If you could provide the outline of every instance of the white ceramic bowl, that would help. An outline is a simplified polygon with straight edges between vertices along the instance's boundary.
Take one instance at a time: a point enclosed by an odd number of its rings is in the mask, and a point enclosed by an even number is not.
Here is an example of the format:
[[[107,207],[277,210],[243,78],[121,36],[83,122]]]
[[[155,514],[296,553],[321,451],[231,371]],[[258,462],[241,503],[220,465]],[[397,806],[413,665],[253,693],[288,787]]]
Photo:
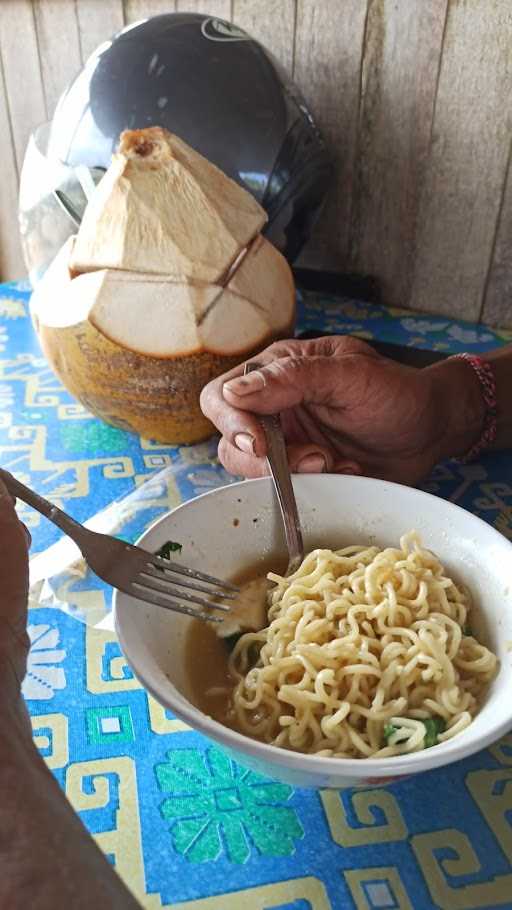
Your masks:
[[[444,765],[474,753],[499,738],[512,726],[512,544],[485,522],[449,502],[414,489],[377,480],[330,475],[295,476],[294,482],[307,550],[319,545],[334,548],[354,543],[374,542],[379,545],[397,545],[400,536],[413,528],[421,534],[425,546],[437,554],[449,572],[469,586],[481,613],[479,634],[498,655],[501,669],[472,725],[451,741],[418,753],[386,759],[350,760],[301,755],[258,742],[226,728],[197,709],[190,701],[190,684],[184,658],[184,640],[190,619],[137,601],[117,592],[115,600],[115,624],[122,649],[136,676],[158,702],[231,753],[241,764],[296,786],[338,788],[388,783],[398,778]],[[138,542],[153,552],[167,539],[182,542],[181,562],[226,580],[264,555],[285,552],[281,526],[271,481],[265,478],[218,488],[175,509],[152,526]]]

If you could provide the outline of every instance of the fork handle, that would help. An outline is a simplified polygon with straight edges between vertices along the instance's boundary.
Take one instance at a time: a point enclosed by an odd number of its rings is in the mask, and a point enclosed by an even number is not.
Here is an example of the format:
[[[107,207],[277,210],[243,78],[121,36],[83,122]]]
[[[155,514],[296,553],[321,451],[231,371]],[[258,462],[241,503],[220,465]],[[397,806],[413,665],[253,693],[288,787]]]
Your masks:
[[[275,485],[284,526],[286,541],[291,561],[293,557],[293,567],[289,566],[289,570],[295,571],[301,563],[304,552],[304,547],[300,521],[290,473],[284,436],[279,415],[257,415],[264,430],[267,446],[267,460]],[[245,364],[244,375],[259,368],[260,364],[254,361]]]
[[[267,444],[267,460],[274,479],[283,520],[286,539],[290,556],[294,553],[292,571],[296,570],[300,564],[304,550],[300,521],[288,465],[287,451],[284,441],[280,418],[278,415],[259,415],[264,430]]]
[[[9,473],[0,468],[0,477],[4,484],[12,495],[29,505],[64,531],[67,535],[76,540],[77,536],[84,533],[86,529],[63,511],[39,495],[34,491],[24,485]]]

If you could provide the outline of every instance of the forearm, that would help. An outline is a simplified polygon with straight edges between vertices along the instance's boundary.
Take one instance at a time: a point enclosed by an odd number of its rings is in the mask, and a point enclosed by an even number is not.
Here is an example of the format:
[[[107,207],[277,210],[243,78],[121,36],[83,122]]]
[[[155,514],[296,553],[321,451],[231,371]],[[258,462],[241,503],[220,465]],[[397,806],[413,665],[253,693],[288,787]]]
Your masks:
[[[486,412],[486,408],[480,383],[473,369],[461,359],[452,358],[427,369],[425,374],[432,383],[437,404],[440,424],[443,429],[437,460],[462,456],[476,443],[482,433]],[[492,367],[496,383],[497,411],[496,415],[497,431],[495,440],[491,447],[495,450],[512,447],[512,398],[510,394],[512,387],[512,345],[479,356]]]
[[[0,863],[2,871],[0,878],[0,906],[17,910],[29,906],[34,910],[54,910],[58,907],[71,907],[76,910],[94,907],[100,910],[140,910],[139,906],[112,869],[83,826],[33,745],[24,706],[5,702],[0,708],[0,723],[2,731],[0,742]]]

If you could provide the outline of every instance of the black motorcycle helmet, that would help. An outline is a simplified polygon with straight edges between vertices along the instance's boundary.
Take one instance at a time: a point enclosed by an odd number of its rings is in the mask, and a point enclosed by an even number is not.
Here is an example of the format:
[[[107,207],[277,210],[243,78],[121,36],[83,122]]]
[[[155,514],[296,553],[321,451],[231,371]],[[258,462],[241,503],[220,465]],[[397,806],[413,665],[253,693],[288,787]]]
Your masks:
[[[96,182],[108,166],[122,130],[160,125],[177,134],[251,192],[269,213],[266,235],[292,262],[307,239],[331,177],[331,164],[328,152],[302,96],[271,54],[242,30],[222,20],[195,13],[162,14],[127,27],[110,40],[99,46],[61,97],[39,155],[64,167],[61,187],[79,215],[85,204],[83,173],[88,168]],[[63,234],[77,229],[48,195],[40,199],[40,210],[45,212],[48,238],[37,229],[39,220],[21,198],[31,201],[41,167],[27,160],[21,182],[20,221],[26,259],[55,254],[53,236],[61,243]],[[31,275],[41,272],[40,262],[28,262]]]

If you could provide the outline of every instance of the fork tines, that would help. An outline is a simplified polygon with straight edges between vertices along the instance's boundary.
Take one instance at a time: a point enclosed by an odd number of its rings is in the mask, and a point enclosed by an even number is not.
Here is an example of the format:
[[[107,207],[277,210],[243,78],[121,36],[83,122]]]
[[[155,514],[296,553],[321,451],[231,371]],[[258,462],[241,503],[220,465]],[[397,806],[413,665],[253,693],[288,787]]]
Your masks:
[[[189,578],[205,582],[220,588],[231,592],[238,593],[239,589],[236,585],[216,578],[173,562],[162,557],[154,555],[150,557],[150,562],[161,569],[189,577]]]
[[[223,603],[218,603],[185,591],[177,589],[176,585],[197,591],[205,591],[204,587],[199,588],[188,582],[183,582],[178,579],[170,577],[170,573],[162,573],[159,567],[155,567],[149,562],[147,568],[140,571],[136,581],[140,588],[144,587],[153,590],[189,603],[194,603],[207,608],[225,611],[229,611],[229,606]],[[206,593],[210,594],[211,597],[217,597],[217,592],[206,589]],[[224,597],[234,597],[234,595],[228,595],[224,594]]]
[[[130,589],[126,592],[133,596],[137,596],[142,600],[166,609],[200,619],[218,623],[223,622],[222,618],[211,613],[207,613],[199,610],[193,607],[188,607],[181,603],[173,599],[172,595],[164,592],[159,592],[155,590],[137,582],[132,582]],[[211,604],[212,609],[226,609],[223,605]],[[183,596],[179,594],[180,598]]]
[[[143,600],[173,611],[214,622],[222,622],[222,618],[214,615],[210,611],[229,612],[229,606],[220,600],[233,600],[239,590],[235,585],[183,566],[161,557],[147,553],[147,560],[139,565],[137,576],[131,580],[128,593]],[[198,605],[202,610],[195,609],[192,604]]]

